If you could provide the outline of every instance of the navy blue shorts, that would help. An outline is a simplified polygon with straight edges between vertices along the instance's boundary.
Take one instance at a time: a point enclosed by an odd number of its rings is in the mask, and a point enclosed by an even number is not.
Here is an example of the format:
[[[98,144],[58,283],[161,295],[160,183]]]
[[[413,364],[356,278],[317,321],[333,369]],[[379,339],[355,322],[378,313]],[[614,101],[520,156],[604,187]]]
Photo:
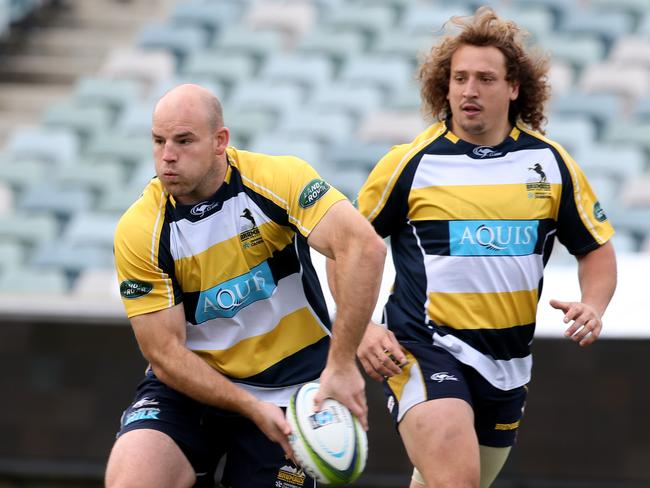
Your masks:
[[[401,374],[384,381],[384,389],[388,402],[388,408],[396,425],[410,408],[419,403],[430,400],[444,398],[457,398],[467,401],[473,409],[475,418],[475,428],[480,445],[492,447],[508,447],[514,445],[518,429],[523,413],[527,392],[526,386],[504,391],[493,386],[471,367],[462,363],[446,351],[431,344],[412,342],[402,342],[402,347],[406,350],[409,363],[403,370]]]
[[[148,372],[144,380],[139,384],[134,401],[122,414],[120,434],[137,429],[153,429],[169,435],[177,444],[191,463],[197,475],[196,487],[214,487],[216,470],[220,460],[226,456],[221,483],[224,488],[311,488],[316,486],[315,482],[286,458],[280,445],[271,441],[259,430],[255,424],[243,416],[202,404],[168,387],[156,378],[152,372]]]

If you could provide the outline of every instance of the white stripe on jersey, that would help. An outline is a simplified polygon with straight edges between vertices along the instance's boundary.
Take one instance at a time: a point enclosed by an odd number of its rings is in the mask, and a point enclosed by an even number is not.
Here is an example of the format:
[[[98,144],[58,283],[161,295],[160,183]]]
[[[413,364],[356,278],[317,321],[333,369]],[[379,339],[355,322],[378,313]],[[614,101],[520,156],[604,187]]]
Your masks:
[[[209,320],[198,325],[187,323],[187,348],[194,350],[225,350],[248,338],[265,334],[273,330],[278,324],[278,317],[284,317],[308,304],[303,288],[300,275],[296,273],[279,280],[273,295],[269,298],[252,303],[241,310],[233,318],[217,318]]]
[[[530,373],[532,366],[532,358],[530,354],[523,358],[513,358],[509,360],[496,360],[481,353],[453,335],[449,334],[444,336],[434,332],[433,339],[434,345],[441,346],[461,362],[474,368],[493,386],[502,390],[508,390],[525,385],[530,381]]]
[[[258,227],[270,220],[251,198],[250,200],[245,193],[241,192],[235,197],[231,198],[224,202],[222,208],[213,214],[196,222],[192,222],[185,219],[170,223],[171,254],[174,260],[190,257],[203,252],[215,245],[239,235],[241,231],[240,217],[245,208],[249,209]],[[233,218],[224,218],[224,214],[231,214]],[[182,236],[191,236],[191,239],[180,237]]]
[[[237,382],[236,380],[231,380],[239,387],[254,395],[259,400],[271,403],[281,407],[288,407],[290,399],[293,393],[299,389],[302,384],[294,385],[285,387],[271,388],[267,388],[259,387]]]
[[[492,256],[455,256],[425,255],[424,262],[427,279],[427,295],[432,292],[445,293],[483,293],[510,292],[536,289],[543,274],[543,257],[537,253],[523,256],[500,256],[496,258]]]
[[[426,387],[422,373],[417,362],[410,368],[409,378],[405,385],[400,399],[399,400],[399,408],[397,418],[397,422],[401,421],[406,412],[411,408],[416,405],[427,400]]]
[[[540,164],[546,176],[546,182],[550,184],[560,184],[562,180],[556,159],[549,148],[509,152],[505,156],[486,159],[473,159],[464,154],[456,155],[431,155],[425,154],[418,165],[412,186],[413,189],[435,186],[476,185],[496,185],[519,184],[535,181],[539,181],[539,176],[530,168],[536,163]]]

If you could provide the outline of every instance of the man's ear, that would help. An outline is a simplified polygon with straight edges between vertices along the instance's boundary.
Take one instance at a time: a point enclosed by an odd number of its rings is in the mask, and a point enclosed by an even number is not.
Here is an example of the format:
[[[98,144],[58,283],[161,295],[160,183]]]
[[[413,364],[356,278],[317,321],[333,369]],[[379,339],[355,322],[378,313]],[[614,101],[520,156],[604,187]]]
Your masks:
[[[229,130],[227,127],[221,127],[216,130],[214,135],[215,143],[215,153],[218,155],[222,155],[225,151],[228,146],[230,137]]]
[[[520,84],[518,83],[512,83],[511,85],[511,89],[510,100],[514,101],[515,100],[517,99],[519,94],[519,90]]]

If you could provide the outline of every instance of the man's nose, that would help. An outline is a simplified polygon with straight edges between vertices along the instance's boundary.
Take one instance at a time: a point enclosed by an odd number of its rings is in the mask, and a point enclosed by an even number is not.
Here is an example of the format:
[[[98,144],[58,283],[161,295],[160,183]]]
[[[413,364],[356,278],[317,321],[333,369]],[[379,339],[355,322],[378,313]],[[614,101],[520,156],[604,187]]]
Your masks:
[[[166,161],[175,161],[176,159],[176,153],[172,145],[168,142],[166,142],[163,147],[163,150],[162,159]]]
[[[476,79],[471,76],[467,81],[464,86],[463,92],[463,96],[470,98],[478,96],[478,83]]]

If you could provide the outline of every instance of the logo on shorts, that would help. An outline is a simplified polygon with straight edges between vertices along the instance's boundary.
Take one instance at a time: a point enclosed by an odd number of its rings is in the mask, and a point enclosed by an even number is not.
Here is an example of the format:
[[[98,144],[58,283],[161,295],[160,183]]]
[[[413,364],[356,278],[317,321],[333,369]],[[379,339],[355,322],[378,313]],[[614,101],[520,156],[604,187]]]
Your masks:
[[[330,185],[322,179],[313,179],[303,189],[299,197],[299,205],[303,208],[307,208],[313,205],[330,189]]]
[[[302,470],[288,465],[284,465],[279,469],[276,482],[274,486],[277,488],[294,488],[303,487],[306,477]]]
[[[158,416],[160,412],[160,408],[140,408],[135,410],[134,410],[127,415],[124,424],[125,426],[137,421],[148,420],[158,420]]]
[[[395,399],[393,395],[390,395],[387,402],[387,407],[390,413],[392,413],[395,406]]]
[[[145,397],[133,404],[132,408],[134,409],[138,409],[147,406],[157,405],[160,403],[154,398]]]
[[[439,383],[441,383],[444,381],[458,381],[458,377],[457,379],[454,375],[451,375],[447,372],[439,372],[431,375],[430,379]]]
[[[120,287],[120,293],[123,298],[128,299],[132,299],[141,297],[149,293],[153,289],[153,285],[149,283],[141,281],[133,280],[126,280],[121,282]]]

